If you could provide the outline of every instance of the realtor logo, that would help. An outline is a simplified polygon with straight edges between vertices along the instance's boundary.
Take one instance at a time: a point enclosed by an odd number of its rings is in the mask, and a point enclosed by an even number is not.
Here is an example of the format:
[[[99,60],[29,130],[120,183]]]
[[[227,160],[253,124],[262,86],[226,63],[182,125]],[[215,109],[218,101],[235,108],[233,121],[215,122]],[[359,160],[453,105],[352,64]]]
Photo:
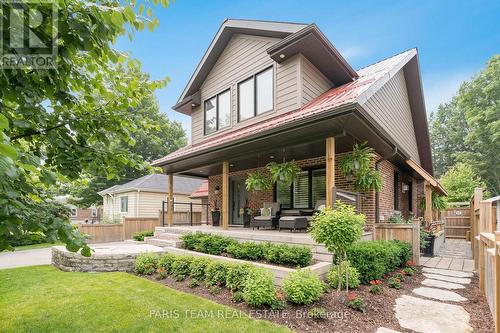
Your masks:
[[[23,68],[44,69],[55,68],[56,64],[57,48],[57,9],[55,0],[1,0],[0,5],[0,68],[5,69]]]

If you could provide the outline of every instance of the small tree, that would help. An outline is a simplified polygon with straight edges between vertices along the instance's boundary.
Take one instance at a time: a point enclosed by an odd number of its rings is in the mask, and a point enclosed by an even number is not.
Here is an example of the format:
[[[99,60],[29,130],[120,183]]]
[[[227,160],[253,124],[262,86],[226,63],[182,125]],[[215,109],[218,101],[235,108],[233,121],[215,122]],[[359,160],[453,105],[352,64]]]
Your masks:
[[[327,208],[318,213],[313,217],[310,229],[312,238],[318,243],[324,244],[328,251],[333,254],[334,263],[337,263],[338,269],[338,276],[342,277],[341,262],[347,259],[347,250],[349,246],[361,238],[365,221],[365,215],[356,213],[353,206],[347,205],[337,200],[336,209]],[[348,292],[348,270],[346,273],[346,280],[347,282],[346,289]],[[338,290],[340,291],[342,278],[339,278]]]
[[[442,184],[448,193],[447,201],[452,202],[468,202],[473,194],[475,188],[479,187],[485,189],[486,186],[477,173],[473,166],[465,163],[457,163],[451,168],[447,170],[440,180]]]

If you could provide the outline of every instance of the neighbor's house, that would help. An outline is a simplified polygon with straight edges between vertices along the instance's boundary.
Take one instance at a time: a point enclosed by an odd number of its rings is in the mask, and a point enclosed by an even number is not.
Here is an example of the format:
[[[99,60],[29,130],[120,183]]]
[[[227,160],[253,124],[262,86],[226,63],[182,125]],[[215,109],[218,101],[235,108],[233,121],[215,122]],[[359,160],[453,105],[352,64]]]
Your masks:
[[[396,212],[421,216],[430,222],[433,218],[430,202],[432,191],[447,194],[434,176],[428,127],[417,50],[411,49],[384,59],[369,66],[355,70],[319,29],[316,25],[244,20],[225,20],[209,46],[173,109],[192,118],[192,143],[154,162],[155,166],[162,166],[166,174],[202,176],[208,178],[208,203],[222,210],[222,225],[242,224],[238,209],[247,204],[257,210],[265,202],[280,202],[282,209],[312,209],[320,198],[332,206],[334,189],[353,191],[352,182],[340,173],[338,167],[341,158],[350,151],[355,143],[367,142],[376,152],[371,165],[381,171],[383,184],[380,192],[369,191],[360,193],[359,203],[369,225],[386,220]],[[247,192],[244,185],[246,175],[251,171],[262,169],[269,161],[298,161],[302,170],[297,181],[289,188],[277,183],[271,191]],[[421,208],[420,202],[422,198],[428,203],[424,212]]]
[[[163,206],[163,202],[167,200],[169,184],[167,175],[162,174],[153,174],[144,176],[124,184],[114,186],[98,193],[103,197],[103,215],[107,219],[122,221],[122,217],[158,217],[159,213]],[[202,200],[195,198],[190,198],[190,195],[201,186],[204,180],[190,177],[175,176],[173,183],[173,198],[175,205],[174,212],[186,212],[190,210],[189,203],[200,203]],[[200,207],[195,207],[196,210],[200,210]]]

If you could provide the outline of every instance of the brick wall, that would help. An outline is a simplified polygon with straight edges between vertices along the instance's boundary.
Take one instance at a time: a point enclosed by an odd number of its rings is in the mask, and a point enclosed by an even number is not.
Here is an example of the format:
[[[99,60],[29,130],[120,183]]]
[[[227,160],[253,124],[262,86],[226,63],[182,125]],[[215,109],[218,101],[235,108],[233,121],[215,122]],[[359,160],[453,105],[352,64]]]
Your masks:
[[[380,194],[380,212],[386,220],[394,214],[393,199],[393,179],[395,170],[400,171],[400,183],[398,189],[401,211],[405,217],[409,216],[408,207],[408,193],[403,194],[401,190],[403,182],[407,183],[412,178],[404,174],[389,161],[383,161],[379,166],[382,176],[383,185]],[[366,215],[367,229],[372,229],[375,219],[375,191],[360,192],[361,208],[361,212]],[[209,185],[208,200],[211,208],[216,206],[221,210],[222,190],[222,175],[209,176]],[[255,211],[261,208],[263,202],[273,202],[273,190],[268,191],[257,191],[248,193],[248,201],[249,207]],[[340,189],[355,192],[352,182],[343,177],[339,170],[340,162],[345,153],[335,155],[335,185]],[[325,166],[326,162],[325,157],[315,158],[297,161],[298,165],[302,168],[318,167]],[[229,177],[244,177],[247,173],[259,170],[263,172],[268,172],[264,167],[252,169],[230,172]],[[413,178],[413,207],[416,207],[417,197],[417,182]],[[372,167],[375,167],[375,162],[380,156],[376,155],[372,160]],[[219,194],[215,196],[215,188],[219,186]],[[211,216],[209,218],[211,224]]]

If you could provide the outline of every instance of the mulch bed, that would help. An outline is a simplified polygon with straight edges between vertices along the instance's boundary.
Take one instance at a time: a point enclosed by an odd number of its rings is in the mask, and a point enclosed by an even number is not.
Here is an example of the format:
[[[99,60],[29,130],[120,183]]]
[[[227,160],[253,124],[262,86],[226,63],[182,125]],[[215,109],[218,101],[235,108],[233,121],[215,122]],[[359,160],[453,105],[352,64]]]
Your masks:
[[[193,288],[188,287],[190,280],[178,282],[169,277],[158,282],[175,289],[209,299],[218,303],[226,305],[241,311],[256,319],[264,319],[279,324],[284,325],[297,332],[351,332],[355,333],[364,332],[375,332],[380,326],[403,332],[414,332],[400,327],[394,313],[395,300],[403,295],[412,295],[412,290],[420,286],[420,282],[426,278],[420,273],[422,269],[418,268],[413,277],[406,277],[399,290],[387,287],[386,280],[382,283],[384,293],[377,295],[369,293],[370,286],[362,285],[353,292],[362,297],[366,306],[366,312],[364,313],[351,309],[347,305],[345,292],[337,293],[336,290],[331,290],[324,294],[318,302],[307,306],[296,306],[289,303],[286,310],[277,311],[253,309],[244,303],[235,303],[231,301],[231,293],[225,288],[217,295],[210,294],[207,288],[203,285]],[[494,332],[494,327],[491,326],[492,318],[485,297],[480,294],[477,277],[473,277],[470,287],[456,291],[470,301],[460,303],[471,316],[470,323],[473,328],[474,332]],[[323,307],[327,312],[327,318],[323,319],[308,318],[308,311],[315,307]],[[148,278],[156,281],[153,276]],[[458,304],[451,302],[447,302],[451,304]]]

